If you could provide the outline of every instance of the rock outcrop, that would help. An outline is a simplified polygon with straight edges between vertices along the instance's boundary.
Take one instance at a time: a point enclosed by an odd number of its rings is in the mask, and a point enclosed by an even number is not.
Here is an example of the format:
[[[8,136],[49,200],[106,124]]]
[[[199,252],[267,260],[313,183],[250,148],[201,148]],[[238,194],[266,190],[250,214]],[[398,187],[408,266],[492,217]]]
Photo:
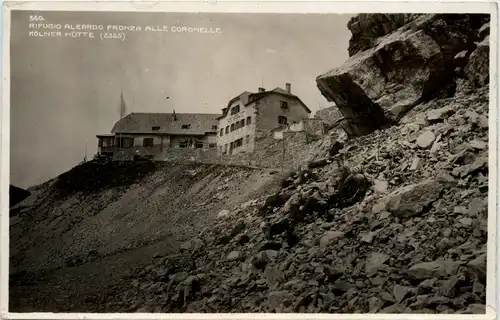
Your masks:
[[[341,66],[317,77],[318,88],[328,101],[334,101],[345,118],[344,129],[349,136],[365,135],[397,121],[416,105],[429,100],[439,95],[452,96],[456,89],[456,68],[470,56],[465,72],[469,80],[481,86],[487,82],[488,53],[489,49],[487,41],[480,38],[487,33],[483,24],[488,22],[488,16],[480,15],[431,14],[415,16],[399,15],[376,15],[367,17],[362,15],[351,21],[350,29],[355,31],[351,40],[350,52],[354,54]],[[367,34],[366,38],[358,39],[361,31]],[[462,52],[463,58],[461,62],[456,56]],[[360,31],[361,25],[367,28]]]
[[[335,105],[330,107],[318,110],[314,116],[314,118],[322,120],[324,124],[328,127],[328,129],[332,128],[341,121],[343,117],[338,109]]]
[[[489,43],[489,36],[488,36],[478,44],[476,49],[470,54],[468,63],[465,67],[465,73],[467,78],[474,86],[479,87],[483,86],[489,83],[489,52],[490,48]]]
[[[358,52],[369,48],[373,46],[378,38],[390,33],[391,32],[418,18],[421,14],[359,14],[349,21],[347,26],[352,34],[349,44],[349,56],[352,56]]]

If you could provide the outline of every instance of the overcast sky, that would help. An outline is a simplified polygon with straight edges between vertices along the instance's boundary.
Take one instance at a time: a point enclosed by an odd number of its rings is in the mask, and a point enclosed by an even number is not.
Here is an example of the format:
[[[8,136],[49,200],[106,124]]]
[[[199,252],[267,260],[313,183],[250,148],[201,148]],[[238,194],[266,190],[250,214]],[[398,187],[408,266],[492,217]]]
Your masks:
[[[127,112],[188,112],[219,113],[231,98],[246,90],[255,92],[261,84],[266,88],[285,87],[286,82],[292,83],[292,92],[300,97],[313,112],[329,104],[316,87],[315,78],[320,74],[340,65],[348,58],[347,49],[350,34],[347,29],[348,15],[313,15],[239,14],[60,12],[43,13],[44,23],[65,24],[90,24],[140,26],[184,26],[220,28],[221,34],[211,34],[158,32],[127,32],[125,41],[82,38],[56,37],[29,37],[29,12],[12,12],[11,47],[11,183],[23,187],[27,187],[44,182],[73,167],[83,160],[87,142],[89,158],[95,154],[97,146],[96,134],[109,133],[113,125],[119,118],[119,97],[122,89],[128,108]]]

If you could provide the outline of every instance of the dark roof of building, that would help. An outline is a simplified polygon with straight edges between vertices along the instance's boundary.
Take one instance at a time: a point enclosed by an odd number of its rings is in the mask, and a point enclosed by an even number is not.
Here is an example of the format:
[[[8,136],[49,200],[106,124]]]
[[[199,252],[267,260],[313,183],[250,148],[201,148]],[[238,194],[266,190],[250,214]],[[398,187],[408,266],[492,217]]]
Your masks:
[[[231,99],[228,103],[227,107],[225,109],[229,108],[232,103],[237,100],[240,99],[241,96],[246,95],[250,96],[250,95],[254,94],[254,93],[247,91],[242,92],[240,95],[239,95]]]
[[[262,92],[254,93],[249,92],[245,91],[239,95],[231,99],[228,103],[227,107],[222,109],[223,114],[217,118],[222,118],[226,116],[230,106],[233,102],[239,99],[244,95],[248,95],[248,101],[244,105],[246,106],[267,96],[273,94],[279,94],[291,98],[295,99],[306,109],[309,114],[311,111],[301,100],[298,96],[294,95],[279,87],[277,87],[272,90]]]
[[[132,113],[116,122],[111,133],[138,133],[161,134],[184,135],[203,135],[208,132],[216,132],[217,118],[221,115],[217,114],[172,113]],[[183,128],[183,125],[189,125],[189,128]],[[154,131],[152,127],[157,127]]]

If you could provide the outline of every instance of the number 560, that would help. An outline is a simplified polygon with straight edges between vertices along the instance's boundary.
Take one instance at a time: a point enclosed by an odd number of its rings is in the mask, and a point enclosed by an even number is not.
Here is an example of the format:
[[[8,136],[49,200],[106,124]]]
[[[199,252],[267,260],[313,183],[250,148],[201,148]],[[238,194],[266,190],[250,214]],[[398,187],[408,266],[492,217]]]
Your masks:
[[[42,16],[36,15],[30,15],[29,20],[30,21],[44,21],[44,18]]]

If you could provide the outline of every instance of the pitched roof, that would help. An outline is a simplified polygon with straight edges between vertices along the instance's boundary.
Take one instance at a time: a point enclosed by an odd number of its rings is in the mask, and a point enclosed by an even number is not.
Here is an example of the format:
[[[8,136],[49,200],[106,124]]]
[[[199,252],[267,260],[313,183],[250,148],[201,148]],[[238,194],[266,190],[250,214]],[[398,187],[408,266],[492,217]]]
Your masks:
[[[254,94],[254,93],[247,91],[242,92],[240,95],[239,95],[231,99],[228,103],[227,108],[229,108],[232,103],[237,100],[241,98],[241,97],[245,95],[249,96],[253,94]]]
[[[170,113],[131,113],[122,119],[116,122],[111,132],[114,133],[151,133],[156,134],[160,133],[164,134],[191,135],[203,135],[208,132],[215,132],[218,130],[213,128],[219,123],[217,121],[219,114],[205,114],[183,113],[175,113],[176,120],[174,120],[174,114]],[[182,125],[189,125],[189,128],[183,130]],[[157,130],[153,130],[153,127],[159,127]]]
[[[271,94],[278,94],[286,96],[295,99],[306,109],[309,114],[312,111],[303,103],[299,97],[293,94],[289,93],[285,90],[279,87],[274,88],[274,89],[267,91],[255,93],[250,93],[252,92],[245,91],[239,95],[231,99],[228,104],[227,107],[222,109],[223,113],[219,118],[222,118],[226,116],[230,106],[233,102],[239,99],[244,95],[248,95],[248,101],[244,102],[244,107],[251,103],[259,100]]]

